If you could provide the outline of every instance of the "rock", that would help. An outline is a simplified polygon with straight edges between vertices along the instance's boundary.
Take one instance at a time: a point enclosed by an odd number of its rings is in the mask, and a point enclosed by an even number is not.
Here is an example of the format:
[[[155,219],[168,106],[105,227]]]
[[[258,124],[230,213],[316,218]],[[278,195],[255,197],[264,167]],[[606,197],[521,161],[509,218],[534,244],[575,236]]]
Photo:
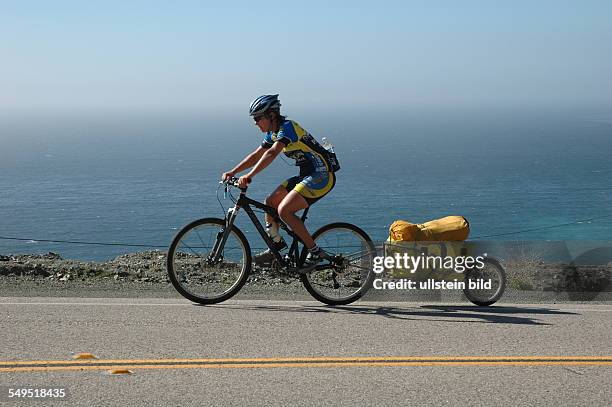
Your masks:
[[[41,267],[36,267],[36,268],[32,270],[32,275],[36,275],[44,277],[48,277],[50,274],[44,267],[40,266]]]
[[[48,252],[47,254],[43,255],[44,258],[52,260],[60,260],[62,259],[60,255],[56,253],[52,252]]]

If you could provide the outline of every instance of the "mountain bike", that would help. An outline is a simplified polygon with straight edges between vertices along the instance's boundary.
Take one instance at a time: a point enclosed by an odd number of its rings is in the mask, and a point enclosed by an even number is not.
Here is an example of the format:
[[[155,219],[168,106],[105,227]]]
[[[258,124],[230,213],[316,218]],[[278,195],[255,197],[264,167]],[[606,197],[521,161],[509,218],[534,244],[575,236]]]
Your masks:
[[[298,276],[306,289],[315,299],[330,305],[343,305],[351,303],[363,296],[371,286],[374,278],[373,265],[376,249],[369,236],[357,226],[347,223],[334,223],[328,224],[315,231],[312,236],[315,242],[323,251],[324,261],[308,273],[300,272],[308,252],[301,239],[280,219],[276,209],[246,196],[247,188],[240,188],[235,177],[221,182],[227,195],[228,189],[238,187],[240,194],[233,207],[228,210],[225,218],[202,218],[187,224],[175,236],[169,248],[167,258],[167,269],[170,280],[178,292],[189,300],[203,304],[220,303],[236,295],[246,282],[252,270],[252,258],[250,244],[243,233],[234,223],[240,209],[244,210],[274,256],[271,266],[273,270]],[[272,216],[283,230],[293,239],[287,254],[282,254],[275,246],[251,207],[262,210]],[[300,215],[303,222],[307,219],[308,207]]]

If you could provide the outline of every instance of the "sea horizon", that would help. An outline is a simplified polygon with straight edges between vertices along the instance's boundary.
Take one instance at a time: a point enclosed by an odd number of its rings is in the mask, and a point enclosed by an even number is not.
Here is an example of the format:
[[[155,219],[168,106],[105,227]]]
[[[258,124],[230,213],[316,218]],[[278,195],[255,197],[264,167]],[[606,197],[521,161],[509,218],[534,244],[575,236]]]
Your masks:
[[[612,147],[612,120],[601,111],[524,111],[467,112],[430,111],[380,116],[380,111],[356,115],[307,112],[288,115],[318,138],[327,137],[334,145],[342,166],[333,192],[312,207],[307,225],[311,230],[333,221],[347,221],[361,226],[374,240],[384,241],[390,223],[397,219],[419,223],[449,215],[463,215],[471,222],[471,238],[534,240],[612,240],[612,219],[610,209],[612,164],[608,157]],[[137,249],[132,247],[47,243],[39,240],[141,244],[166,247],[178,229],[193,219],[210,216],[221,217],[232,202],[221,199],[223,210],[216,197],[219,177],[260,144],[262,136],[247,116],[234,113],[149,116],[133,115],[38,117],[21,116],[3,117],[1,173],[0,237],[33,239],[29,242],[0,239],[0,254],[57,252],[67,259],[105,260]],[[283,180],[297,173],[297,168],[283,156],[255,178],[248,195],[261,200]],[[257,247],[262,245],[245,215],[238,222]],[[575,222],[595,218],[590,222]]]

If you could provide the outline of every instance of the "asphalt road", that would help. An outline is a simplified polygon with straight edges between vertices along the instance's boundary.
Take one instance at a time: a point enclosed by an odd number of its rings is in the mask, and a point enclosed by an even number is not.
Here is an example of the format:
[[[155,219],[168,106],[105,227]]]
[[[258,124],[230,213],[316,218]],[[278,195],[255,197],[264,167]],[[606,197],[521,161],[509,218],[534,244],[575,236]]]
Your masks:
[[[332,308],[313,302],[250,301],[236,300],[214,306],[198,306],[176,299],[31,298],[0,297],[0,405],[16,403],[7,398],[8,388],[66,388],[67,400],[21,401],[20,405],[272,405],[575,405],[609,406],[612,395],[612,304],[503,304],[488,308],[407,303],[360,303],[350,306]],[[73,355],[86,352],[96,355],[95,360],[74,360]],[[111,369],[128,369],[132,374],[108,374]]]

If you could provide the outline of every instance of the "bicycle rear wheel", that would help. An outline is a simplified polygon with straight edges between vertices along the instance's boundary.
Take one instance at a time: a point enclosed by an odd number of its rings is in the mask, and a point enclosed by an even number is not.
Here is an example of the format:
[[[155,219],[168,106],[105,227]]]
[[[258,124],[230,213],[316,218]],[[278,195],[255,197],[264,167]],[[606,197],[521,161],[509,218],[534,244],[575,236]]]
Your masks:
[[[246,281],[251,269],[251,252],[248,242],[242,232],[233,225],[224,244],[220,249],[220,255],[216,260],[212,260],[212,250],[215,245],[220,245],[225,228],[225,220],[217,218],[203,218],[195,221],[187,225],[177,233],[168,250],[167,263],[167,269],[170,280],[179,293],[189,300],[203,304],[210,304],[222,302],[230,298],[240,290]]]
[[[302,283],[310,294],[319,301],[331,305],[342,305],[352,303],[364,295],[371,286],[374,278],[373,267],[373,260],[376,255],[376,248],[367,234],[356,226],[346,223],[333,223],[322,227],[313,234],[313,238],[318,246],[330,256],[331,260],[325,260],[316,270],[301,276]],[[302,262],[306,256],[306,248],[302,254]]]

